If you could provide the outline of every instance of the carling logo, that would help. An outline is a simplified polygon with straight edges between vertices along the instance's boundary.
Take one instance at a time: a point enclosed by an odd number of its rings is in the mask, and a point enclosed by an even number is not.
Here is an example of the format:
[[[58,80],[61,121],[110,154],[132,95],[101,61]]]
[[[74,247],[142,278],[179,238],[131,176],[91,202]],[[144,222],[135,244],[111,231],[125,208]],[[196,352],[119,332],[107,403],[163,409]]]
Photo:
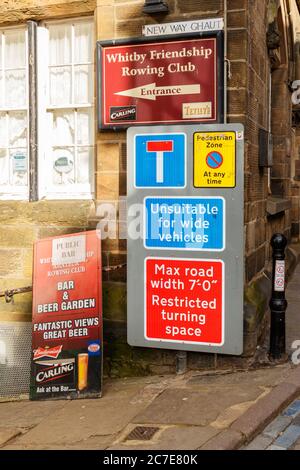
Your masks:
[[[121,106],[119,107],[110,107],[110,120],[113,121],[135,121],[136,119],[136,106]]]
[[[36,383],[41,384],[56,381],[54,382],[65,383],[66,381],[70,382],[74,382],[75,359],[62,359],[57,361],[41,361],[35,363],[36,369],[35,377],[36,379]]]

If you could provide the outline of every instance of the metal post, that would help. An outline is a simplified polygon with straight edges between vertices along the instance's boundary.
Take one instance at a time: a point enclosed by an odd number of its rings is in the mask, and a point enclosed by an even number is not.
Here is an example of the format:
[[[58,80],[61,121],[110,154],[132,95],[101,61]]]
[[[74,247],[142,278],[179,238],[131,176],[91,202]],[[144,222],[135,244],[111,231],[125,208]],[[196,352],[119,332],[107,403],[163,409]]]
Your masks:
[[[273,251],[273,263],[272,286],[272,296],[269,304],[271,312],[270,352],[270,356],[276,360],[283,358],[286,352],[285,335],[285,312],[287,308],[287,302],[285,298],[285,249],[287,245],[287,240],[285,236],[281,234],[275,234],[271,240],[271,244]]]
[[[183,351],[178,351],[176,355],[176,371],[177,375],[182,375],[186,373],[187,371],[187,352]]]

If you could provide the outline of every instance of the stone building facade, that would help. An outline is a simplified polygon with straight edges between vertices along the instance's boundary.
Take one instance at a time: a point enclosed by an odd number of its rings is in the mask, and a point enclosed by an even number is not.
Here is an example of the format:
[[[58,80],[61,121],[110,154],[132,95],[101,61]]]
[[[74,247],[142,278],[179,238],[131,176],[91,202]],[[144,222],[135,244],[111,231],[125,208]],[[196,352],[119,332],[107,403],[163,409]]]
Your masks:
[[[87,19],[94,25],[93,48],[98,40],[139,37],[144,24],[218,17],[224,17],[227,43],[227,121],[231,123],[243,123],[245,127],[245,343],[244,358],[253,356],[260,336],[268,319],[267,311],[270,283],[266,277],[270,259],[269,242],[272,234],[278,231],[284,233],[290,241],[298,241],[300,221],[299,150],[300,139],[294,122],[291,97],[293,81],[297,79],[298,54],[297,41],[299,14],[297,1],[290,0],[168,0],[169,13],[150,16],[143,13],[143,2],[138,0],[4,0],[0,13],[0,32],[22,25],[26,28],[29,20],[39,24]],[[34,241],[44,237],[70,233],[95,228],[99,220],[98,206],[104,202],[113,203],[116,208],[119,236],[113,240],[104,240],[102,250],[104,267],[126,263],[126,240],[121,235],[126,229],[124,202],[126,195],[126,135],[124,131],[97,132],[96,111],[94,106],[93,113],[94,140],[84,146],[94,146],[93,181],[89,197],[80,198],[80,190],[73,199],[72,190],[63,196],[46,191],[32,201],[28,201],[28,194],[11,197],[11,193],[0,189],[0,291],[31,285],[32,267],[32,246]],[[106,371],[110,376],[131,375],[174,371],[176,367],[176,354],[172,352],[131,348],[126,343],[126,268],[104,273],[103,284],[106,349]],[[15,296],[14,303],[0,302],[0,322],[31,322],[31,293]],[[206,369],[240,364],[243,359],[192,353],[188,355],[188,367]],[[266,136],[273,134],[273,163],[271,167],[260,166],[260,158],[266,155]],[[44,127],[37,127],[45,132],[37,139],[42,147],[49,137]],[[92,59],[93,80],[96,84],[96,68]],[[43,161],[36,169],[37,173],[42,172]],[[92,103],[95,105],[96,85]],[[75,105],[76,117],[79,112]],[[291,251],[288,260],[293,258]]]

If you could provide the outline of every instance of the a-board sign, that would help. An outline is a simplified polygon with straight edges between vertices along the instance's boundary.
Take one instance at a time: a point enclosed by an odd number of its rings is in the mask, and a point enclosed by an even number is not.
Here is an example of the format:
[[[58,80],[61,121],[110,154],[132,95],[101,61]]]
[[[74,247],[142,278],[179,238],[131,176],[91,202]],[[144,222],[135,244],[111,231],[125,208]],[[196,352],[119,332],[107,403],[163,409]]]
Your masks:
[[[128,210],[128,296],[128,341],[130,345],[155,348],[240,355],[243,350],[244,235],[244,163],[244,135],[243,126],[238,124],[131,127],[127,132],[128,178],[127,196]],[[210,171],[209,182],[203,179],[206,171]],[[141,227],[140,237],[136,232],[140,223]],[[214,180],[220,180],[221,184],[215,184]]]
[[[102,382],[102,361],[103,355],[102,332],[101,257],[101,243],[96,231],[87,232],[44,239],[35,243],[34,253],[32,350],[30,396],[31,400],[66,398],[78,398],[97,397],[101,396]]]
[[[213,123],[222,121],[224,96],[224,81],[223,77],[224,67],[223,30],[213,33],[190,35],[180,39],[169,36],[156,40],[152,38],[97,42],[98,52],[97,56],[98,64],[98,113],[99,129],[124,128],[137,124],[144,124],[148,125],[158,123],[171,124],[193,122],[204,122]]]

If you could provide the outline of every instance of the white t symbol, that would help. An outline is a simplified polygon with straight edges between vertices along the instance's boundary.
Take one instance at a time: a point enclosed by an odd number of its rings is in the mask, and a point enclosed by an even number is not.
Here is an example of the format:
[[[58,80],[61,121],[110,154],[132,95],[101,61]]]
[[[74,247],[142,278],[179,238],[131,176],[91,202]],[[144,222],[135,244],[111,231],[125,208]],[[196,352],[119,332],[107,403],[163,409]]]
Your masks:
[[[149,152],[155,152],[156,154],[156,183],[163,183],[164,181],[164,153],[169,152],[173,152],[173,141],[147,141],[146,144],[146,151]]]

